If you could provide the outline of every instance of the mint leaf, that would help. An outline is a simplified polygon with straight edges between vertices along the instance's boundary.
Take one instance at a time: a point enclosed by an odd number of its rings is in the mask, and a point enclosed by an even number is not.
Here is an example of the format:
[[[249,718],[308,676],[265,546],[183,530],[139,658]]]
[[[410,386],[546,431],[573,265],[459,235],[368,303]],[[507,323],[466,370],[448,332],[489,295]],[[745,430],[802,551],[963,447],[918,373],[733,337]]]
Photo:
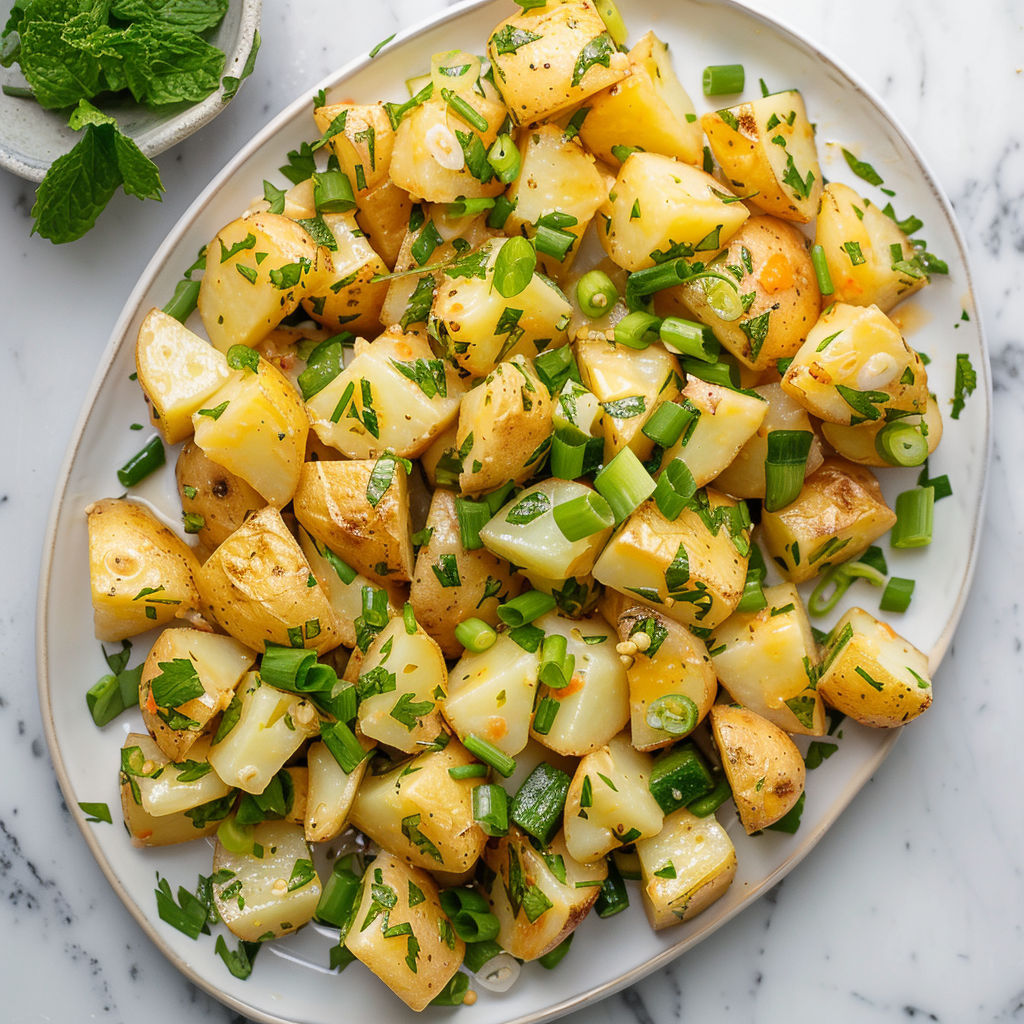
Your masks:
[[[106,87],[102,67],[96,56],[65,40],[63,26],[58,21],[66,22],[69,28],[83,30],[87,33],[101,27],[99,21],[90,15],[68,16],[77,9],[77,5],[66,1],[46,5],[52,20],[42,20],[38,13],[42,5],[38,1],[27,10],[21,24],[19,64],[39,103],[46,109],[57,109],[75,104],[80,99],[93,96]]]
[[[126,194],[137,196],[140,200],[151,199],[161,201],[161,195],[164,191],[158,168],[155,163],[143,154],[134,141],[118,131],[114,137],[116,160],[122,179],[123,188]]]
[[[87,125],[116,124],[116,119],[104,114],[85,99],[82,99],[70,116],[68,124],[73,130],[78,131]]]
[[[156,21],[195,33],[217,26],[228,10],[229,0],[113,0],[109,14],[126,21]]]

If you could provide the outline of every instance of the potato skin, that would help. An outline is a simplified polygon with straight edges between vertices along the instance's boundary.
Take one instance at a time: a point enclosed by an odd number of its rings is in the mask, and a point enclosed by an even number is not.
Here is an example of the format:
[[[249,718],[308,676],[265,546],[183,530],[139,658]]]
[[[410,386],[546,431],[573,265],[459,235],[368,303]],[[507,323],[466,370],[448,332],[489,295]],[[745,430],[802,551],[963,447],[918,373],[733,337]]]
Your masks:
[[[712,708],[709,717],[712,730],[743,826],[749,835],[779,820],[794,806],[804,789],[805,767],[798,748],[783,730],[745,708],[731,705],[719,704]]]
[[[755,295],[742,318],[731,322],[722,321],[709,307],[701,282],[679,285],[658,295],[667,312],[681,305],[684,316],[690,312],[712,328],[723,345],[745,365],[759,371],[774,366],[778,359],[794,355],[818,319],[821,298],[805,238],[795,227],[776,217],[762,215],[749,218],[732,237],[724,250],[723,265],[743,271],[737,283],[740,296]],[[747,325],[768,314],[767,335],[758,343],[759,331]]]
[[[197,533],[198,540],[211,552],[242,525],[247,515],[264,507],[267,503],[258,492],[242,479],[211,460],[193,441],[189,440],[182,447],[176,465],[176,480],[184,514],[201,515],[205,524]],[[186,491],[187,487],[195,490],[192,496]]]
[[[124,639],[168,623],[199,608],[199,600],[194,577],[199,569],[198,560],[189,547],[140,505],[123,499],[101,499],[86,508],[88,521],[90,577],[96,636],[98,640],[110,642]]]

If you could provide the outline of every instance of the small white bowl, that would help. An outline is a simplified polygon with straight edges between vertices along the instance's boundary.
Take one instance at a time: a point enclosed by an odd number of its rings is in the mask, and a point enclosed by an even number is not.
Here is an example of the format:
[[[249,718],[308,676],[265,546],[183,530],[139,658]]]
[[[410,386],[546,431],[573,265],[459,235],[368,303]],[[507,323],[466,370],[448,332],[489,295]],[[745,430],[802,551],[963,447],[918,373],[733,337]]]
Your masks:
[[[67,126],[67,111],[44,110],[35,100],[0,94],[0,165],[25,179],[40,182],[54,160],[71,149],[81,136]],[[105,113],[116,117],[121,131],[133,139],[143,152],[151,157],[171,147],[214,118],[225,107],[223,82],[217,90],[197,104],[178,104],[159,110],[151,110],[130,100],[117,100],[99,105]],[[227,13],[209,40],[226,54],[223,76],[239,77],[250,53],[260,20],[261,0],[230,0]],[[16,65],[9,69],[0,69],[0,85],[24,86],[25,82]]]

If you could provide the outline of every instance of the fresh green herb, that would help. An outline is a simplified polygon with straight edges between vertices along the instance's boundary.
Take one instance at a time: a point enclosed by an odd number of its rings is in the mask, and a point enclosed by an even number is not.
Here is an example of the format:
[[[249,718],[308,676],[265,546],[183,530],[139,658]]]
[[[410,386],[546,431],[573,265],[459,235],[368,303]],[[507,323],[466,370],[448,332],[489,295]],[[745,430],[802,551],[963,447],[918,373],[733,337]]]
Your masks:
[[[883,184],[883,180],[871,164],[858,159],[850,152],[843,147],[842,152],[850,168],[856,175],[870,184],[878,186]]]
[[[94,803],[86,802],[79,802],[78,806],[87,816],[86,821],[89,823],[112,823],[112,817],[109,807],[106,803],[98,802]]]
[[[977,386],[977,374],[972,365],[968,353],[959,353],[956,357],[953,407],[950,414],[952,419],[958,419],[965,406],[966,400],[975,390]]]
[[[237,949],[233,951],[229,949],[223,935],[218,935],[215,945],[215,953],[221,958],[231,974],[241,980],[246,980],[251,975],[253,968],[253,963],[262,943],[239,940]]]
[[[207,924],[208,910],[204,902],[183,887],[178,888],[178,902],[176,903],[172,894],[169,882],[158,875],[158,885],[155,891],[159,918],[194,940],[201,934],[209,934],[209,928]]]
[[[161,674],[152,680],[152,697],[159,708],[176,708],[204,694],[205,690],[192,661],[186,658],[176,658],[171,661],[158,663]]]
[[[595,65],[599,64],[610,69],[611,56],[618,51],[608,33],[603,33],[587,43],[580,52],[575,65],[570,87],[575,88],[580,85],[588,70]]]

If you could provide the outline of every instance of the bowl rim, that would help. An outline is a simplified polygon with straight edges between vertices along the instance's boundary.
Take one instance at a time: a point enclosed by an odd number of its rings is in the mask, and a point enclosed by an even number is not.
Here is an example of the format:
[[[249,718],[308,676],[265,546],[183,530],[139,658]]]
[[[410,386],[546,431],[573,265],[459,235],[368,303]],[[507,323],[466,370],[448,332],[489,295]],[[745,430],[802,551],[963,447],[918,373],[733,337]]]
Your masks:
[[[151,158],[165,151],[180,142],[212,120],[227,107],[229,100],[224,99],[224,77],[233,71],[239,74],[250,54],[260,26],[262,0],[239,0],[241,9],[237,42],[232,52],[225,54],[225,62],[219,85],[210,95],[161,123],[132,138],[144,155]],[[52,164],[41,166],[27,162],[0,138],[0,166],[29,181],[41,182]],[[39,113],[44,110],[36,104]]]
[[[50,699],[46,612],[59,516],[89,414],[123,344],[149,282],[196,218],[228,179],[258,148],[308,106],[318,89],[331,89],[369,64],[373,58],[363,53],[300,94],[258,131],[220,170],[180,218],[155,253],[130,294],[114,328],[80,412],[58,478],[46,528],[37,599],[37,681],[44,732],[58,782],[87,845],[114,891],[158,950],[191,982],[221,1003],[261,1024],[297,1024],[293,1019],[277,1016],[236,998],[204,979],[165,942],[153,923],[126,891],[74,803],[74,791],[58,746]],[[899,121],[874,90],[828,51],[783,19],[762,13],[741,0],[692,0],[702,5],[722,7],[750,18],[809,51],[862,95],[905,143],[947,221],[965,272],[967,290],[972,300],[982,359],[976,369],[985,406],[978,499],[970,529],[968,562],[961,587],[943,630],[928,654],[929,670],[935,672],[952,640],[970,592],[979,557],[979,533],[986,511],[992,443],[992,388],[990,356],[974,285],[968,250],[951,205],[924,156]],[[903,730],[893,729],[874,755],[862,764],[818,826],[784,862],[754,886],[734,908],[642,964],[574,996],[509,1020],[505,1024],[538,1024],[586,1007],[627,987],[681,956],[745,909],[778,882],[810,853],[888,756]],[[463,0],[393,35],[386,45],[396,45],[495,0]]]

